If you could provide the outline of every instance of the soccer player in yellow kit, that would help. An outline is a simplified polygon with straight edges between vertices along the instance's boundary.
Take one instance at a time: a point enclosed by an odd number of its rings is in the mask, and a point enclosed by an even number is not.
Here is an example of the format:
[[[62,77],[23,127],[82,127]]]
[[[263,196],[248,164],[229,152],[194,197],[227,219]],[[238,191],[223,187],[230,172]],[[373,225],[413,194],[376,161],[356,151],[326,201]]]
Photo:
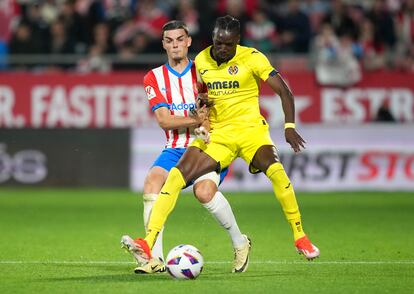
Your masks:
[[[139,254],[144,258],[151,259],[151,249],[169,214],[174,207],[180,191],[188,182],[201,175],[214,170],[219,171],[228,166],[235,158],[240,157],[248,163],[250,172],[264,172],[271,182],[276,196],[292,229],[297,251],[305,256],[309,260],[316,258],[320,253],[318,248],[312,244],[302,229],[301,217],[292,185],[278,157],[276,148],[270,136],[268,124],[260,113],[258,100],[260,80],[264,81],[280,96],[285,117],[285,138],[295,152],[300,152],[304,146],[305,142],[295,129],[294,110],[294,97],[285,82],[263,54],[255,49],[238,45],[240,38],[240,24],[238,20],[228,15],[216,20],[213,32],[213,45],[205,49],[197,55],[195,61],[198,73],[208,90],[208,100],[215,104],[210,108],[210,141],[207,145],[203,140],[196,139],[184,154],[179,162],[170,172],[153,208],[145,239],[136,239],[140,249]]]

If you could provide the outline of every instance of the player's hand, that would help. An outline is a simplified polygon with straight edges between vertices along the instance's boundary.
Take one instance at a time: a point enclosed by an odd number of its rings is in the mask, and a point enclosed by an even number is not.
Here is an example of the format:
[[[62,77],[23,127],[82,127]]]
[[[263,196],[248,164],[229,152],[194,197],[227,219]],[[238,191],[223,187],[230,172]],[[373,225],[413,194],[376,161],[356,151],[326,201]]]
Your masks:
[[[305,145],[304,144],[306,143],[304,139],[298,134],[294,128],[286,128],[285,130],[285,134],[286,142],[290,144],[290,145],[296,154],[297,153],[301,151],[301,149],[305,149]]]
[[[199,138],[203,140],[205,144],[208,144],[210,141],[210,134],[207,129],[202,126],[201,126],[198,128],[194,129],[194,132],[197,138]]]
[[[214,104],[213,102],[209,100],[208,95],[207,93],[199,93],[197,97],[197,101],[196,102],[197,108],[200,108],[205,105],[207,108],[211,108]]]
[[[207,107],[205,105],[201,107],[196,109],[194,115],[200,125],[207,119],[208,119],[209,112]]]

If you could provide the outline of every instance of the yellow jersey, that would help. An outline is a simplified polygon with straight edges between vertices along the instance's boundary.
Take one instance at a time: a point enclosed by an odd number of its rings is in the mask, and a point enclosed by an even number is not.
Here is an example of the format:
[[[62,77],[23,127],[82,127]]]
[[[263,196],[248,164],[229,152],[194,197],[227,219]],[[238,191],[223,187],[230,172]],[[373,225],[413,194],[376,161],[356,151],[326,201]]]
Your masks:
[[[263,124],[264,119],[260,112],[258,99],[260,87],[260,80],[265,81],[274,70],[276,72],[265,55],[253,48],[238,45],[235,56],[227,62],[219,65],[215,62],[210,53],[211,45],[199,53],[195,59],[196,68],[200,77],[207,88],[208,92],[208,97],[214,104],[210,111],[210,121],[212,129],[221,127],[230,126],[238,127],[243,126],[257,126],[258,123]]]

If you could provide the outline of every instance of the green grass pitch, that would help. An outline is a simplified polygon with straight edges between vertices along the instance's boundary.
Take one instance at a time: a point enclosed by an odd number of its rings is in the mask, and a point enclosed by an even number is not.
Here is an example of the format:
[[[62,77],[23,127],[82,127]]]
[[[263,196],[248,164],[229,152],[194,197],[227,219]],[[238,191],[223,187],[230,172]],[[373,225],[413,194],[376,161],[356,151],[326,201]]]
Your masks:
[[[142,206],[141,196],[125,190],[54,189],[22,189],[0,188],[0,293],[353,293],[414,293],[414,193],[381,193],[377,192],[331,193],[297,193],[305,228],[310,237],[321,250],[321,257],[314,262],[307,262],[295,252],[291,232],[278,204],[271,193],[226,193],[242,230],[250,236],[253,244],[250,265],[247,272],[242,274],[230,274],[233,254],[230,240],[226,233],[190,194],[181,195],[174,211],[167,222],[164,241],[165,252],[176,245],[185,243],[194,245],[200,249],[206,261],[203,272],[196,281],[179,281],[171,279],[166,273],[154,275],[137,275],[133,273],[134,264],[132,258],[120,249],[119,241],[122,235],[143,236],[141,212]]]

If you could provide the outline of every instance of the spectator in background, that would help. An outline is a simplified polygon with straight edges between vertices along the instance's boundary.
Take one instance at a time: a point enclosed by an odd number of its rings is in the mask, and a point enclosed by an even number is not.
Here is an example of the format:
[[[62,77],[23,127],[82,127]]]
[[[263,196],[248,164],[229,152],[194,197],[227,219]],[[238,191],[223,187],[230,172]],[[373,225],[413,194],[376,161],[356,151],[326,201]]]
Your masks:
[[[240,26],[241,32],[245,32],[246,28],[245,27],[249,19],[247,12],[247,8],[251,8],[253,7],[249,0],[218,0],[216,8],[216,16],[214,17],[225,15],[230,15],[234,17],[240,21]],[[244,45],[244,34],[241,34],[240,38],[240,43]],[[210,38],[211,41],[211,30],[208,35]],[[249,3],[249,6],[246,6],[247,3]],[[214,22],[214,18],[212,21]]]
[[[394,47],[396,39],[394,23],[393,19],[390,13],[388,12],[385,0],[375,0],[373,4],[372,8],[368,15],[368,17],[371,21],[373,25],[374,31],[374,38],[377,43],[380,43],[385,45],[387,49],[391,50]]]
[[[102,9],[105,16],[106,21],[108,21],[110,25],[112,31],[116,30],[118,27],[123,25],[123,24],[134,16],[137,9],[137,0],[122,0],[124,1],[116,0],[107,0],[103,1],[97,0],[95,4],[101,6]]]
[[[75,54],[75,44],[71,38],[66,31],[65,24],[62,20],[58,19],[51,24],[50,31],[50,37],[48,47],[48,53],[51,54],[61,55],[62,54]]]
[[[269,20],[265,12],[260,9],[256,9],[252,14],[252,20],[247,22],[245,28],[245,32],[244,43],[246,46],[253,47],[259,50],[264,53],[269,53],[274,49],[276,41],[276,27],[274,23]]]
[[[358,39],[359,34],[358,25],[351,18],[348,14],[348,5],[344,4],[342,0],[333,0],[331,6],[332,4],[332,9],[330,13],[326,15],[324,19],[323,18],[323,23],[329,23],[334,30],[334,31],[337,36],[341,36],[345,34],[352,36],[354,39]]]
[[[58,19],[51,24],[50,29],[50,38],[48,44],[48,49],[49,59],[50,63],[49,70],[59,70],[66,69],[70,67],[70,62],[62,62],[62,54],[75,54],[75,44],[72,39],[68,34],[65,28],[65,25],[63,21]]]
[[[38,53],[38,48],[35,42],[32,37],[32,31],[29,24],[26,22],[20,22],[17,27],[13,35],[12,36],[11,41],[9,45],[11,54],[34,54]]]
[[[376,115],[375,121],[378,122],[396,122],[396,120],[391,112],[390,108],[389,107],[389,103],[388,101],[384,101],[384,102],[380,107]]]
[[[301,53],[308,52],[310,39],[311,38],[310,23],[307,15],[300,11],[299,6],[299,0],[289,0],[287,14],[282,18],[281,23],[281,28],[278,39],[280,50],[286,52],[290,52]]]
[[[396,50],[397,54],[396,61],[396,67],[405,71],[414,72],[414,0],[406,0],[403,6],[401,11],[397,14],[396,19],[397,33],[397,43]]]
[[[378,70],[383,69],[386,65],[385,47],[384,43],[379,40],[375,38],[375,29],[373,24],[370,19],[365,19],[361,25],[361,35],[360,42],[362,46],[363,50],[363,57],[362,62],[365,69],[370,70]]]
[[[75,45],[75,52],[79,54],[85,53],[87,51],[88,37],[88,30],[85,30],[86,25],[81,15],[77,12],[75,8],[76,0],[66,0],[62,7],[61,14],[59,17],[63,22],[68,36],[72,39]]]
[[[91,45],[88,50],[88,56],[78,62],[77,70],[81,72],[106,72],[110,71],[112,67],[110,61],[104,56],[108,54],[113,54],[116,52],[115,47],[112,41],[109,25],[104,22],[98,23],[93,27],[93,32],[92,41]]]
[[[160,8],[156,6],[155,0],[140,0],[138,3],[138,8],[135,17],[135,23],[138,28],[146,32],[148,36],[150,36],[152,40],[157,40],[157,48],[159,47],[159,43],[163,25],[168,21],[168,17]]]
[[[306,1],[301,1],[301,9],[308,17],[311,25],[311,29],[313,33],[317,32],[325,15],[327,14],[329,7],[329,5],[327,1],[319,0],[304,0]]]
[[[194,0],[179,0],[177,4],[176,8],[172,13],[172,18],[175,19],[180,20],[187,24],[190,36],[195,39],[198,39],[200,30],[199,21],[199,13],[196,9],[194,5]],[[192,51],[198,52],[203,48],[196,43],[190,47]]]
[[[100,51],[104,54],[114,54],[116,51],[111,37],[110,32],[109,26],[105,23],[97,23],[93,29],[92,46],[96,46],[100,48]]]
[[[329,23],[325,23],[322,27],[321,32],[315,37],[313,47],[313,54],[315,61],[315,68],[317,81],[322,85],[330,85],[346,87],[354,84],[362,78],[359,64],[353,53],[353,42],[351,36],[345,34],[338,38],[335,34],[333,28]]]
[[[131,61],[142,54],[148,53],[149,51],[150,38],[148,36],[144,31],[136,31],[135,35],[131,36],[131,38],[127,40],[118,46],[118,51],[119,61],[113,64],[113,68],[117,70],[127,70],[146,69],[151,66],[147,64],[133,64]]]
[[[37,50],[38,53],[47,53],[48,50],[47,41],[49,37],[49,27],[48,23],[44,21],[42,15],[40,6],[37,2],[28,6],[27,8],[25,20],[31,28],[32,32],[32,37],[35,43],[35,45],[38,49]]]

